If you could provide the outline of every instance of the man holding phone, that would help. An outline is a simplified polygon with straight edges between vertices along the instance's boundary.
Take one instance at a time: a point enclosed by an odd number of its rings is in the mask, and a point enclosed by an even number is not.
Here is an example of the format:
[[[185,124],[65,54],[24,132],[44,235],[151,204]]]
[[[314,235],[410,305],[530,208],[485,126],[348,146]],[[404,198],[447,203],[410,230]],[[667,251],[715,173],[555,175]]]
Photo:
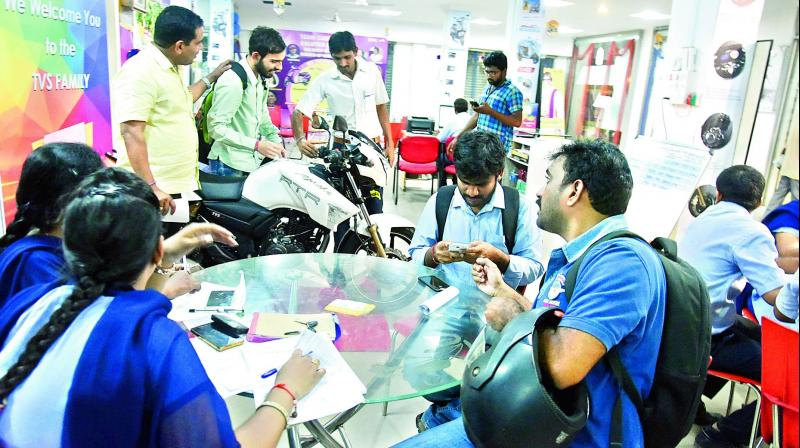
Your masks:
[[[448,146],[447,151],[452,153],[460,136],[476,128],[480,131],[491,132],[499,137],[507,154],[511,149],[513,134],[513,128],[521,125],[522,121],[523,98],[519,89],[506,78],[507,70],[507,58],[502,52],[496,51],[486,56],[483,62],[488,84],[484,90],[479,102],[474,100],[469,101],[475,113],[465,126]]]
[[[477,289],[472,277],[472,266],[480,256],[490,259],[500,267],[504,280],[515,288],[532,282],[545,271],[540,260],[541,240],[538,228],[533,225],[535,213],[527,201],[516,190],[499,186],[503,173],[505,151],[499,138],[490,132],[476,131],[464,135],[456,145],[454,159],[457,170],[457,186],[442,187],[426,204],[414,234],[409,250],[413,261],[442,271],[444,280],[464,292],[470,289]],[[457,388],[424,397],[435,403],[416,419],[419,430],[439,425],[460,415]],[[434,322],[445,327],[438,332],[454,336],[441,339],[459,341],[470,333],[479,331],[483,324],[480,315],[461,313],[460,318]],[[425,384],[425,367],[445,361],[463,347],[456,345],[449,347],[438,347],[430,360],[414,360],[415,373],[407,375],[410,382]],[[438,219],[443,213],[445,218],[443,222]],[[419,331],[424,334],[428,326]]]
[[[487,257],[497,264],[504,273],[505,280],[516,287],[529,284],[542,274],[544,269],[540,261],[541,239],[538,229],[534,227],[530,205],[524,198],[518,198],[518,207],[513,235],[514,248],[507,247],[510,235],[504,235],[503,214],[507,212],[507,195],[516,193],[498,186],[503,174],[505,152],[498,137],[488,132],[478,131],[463,135],[455,149],[455,162],[457,170],[457,188],[450,201],[442,234],[440,236],[436,214],[437,195],[444,194],[441,189],[427,202],[417,226],[409,250],[413,260],[426,266],[441,269],[449,281],[458,283],[457,287],[474,286],[471,273],[471,264],[480,257]]]

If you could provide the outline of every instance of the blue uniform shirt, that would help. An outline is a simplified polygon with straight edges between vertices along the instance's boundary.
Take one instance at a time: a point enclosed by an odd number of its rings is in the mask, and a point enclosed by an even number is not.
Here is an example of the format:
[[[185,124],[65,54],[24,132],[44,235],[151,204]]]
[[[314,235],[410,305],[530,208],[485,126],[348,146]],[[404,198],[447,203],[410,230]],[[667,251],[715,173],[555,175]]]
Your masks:
[[[552,251],[543,286],[533,306],[559,308],[566,311],[559,327],[572,328],[592,335],[604,345],[607,351],[617,346],[620,357],[642,397],[647,397],[653,381],[663,326],[666,291],[666,280],[662,264],[656,253],[643,242],[630,238],[620,238],[605,242],[593,249],[585,258],[579,272],[571,300],[567,303],[564,287],[567,274],[573,264],[592,243],[611,232],[628,228],[623,215],[618,215],[606,219],[563,247]],[[636,409],[617,383],[607,363],[602,359],[589,372],[586,379],[590,397],[591,410],[586,427],[576,435],[572,447],[608,447],[613,408],[619,394],[623,395],[623,440],[626,447],[643,446],[643,435]]]
[[[65,264],[61,239],[53,236],[45,235],[31,235],[16,241],[7,247],[0,255],[0,306],[4,305],[7,299],[23,289],[33,285],[52,282],[62,276]]]
[[[679,255],[701,274],[707,286],[711,303],[712,323],[712,334],[718,334],[732,326],[736,320],[735,297],[728,298],[728,290],[733,282],[744,276],[757,292],[762,294],[783,286],[787,280],[785,274],[777,265],[775,261],[778,257],[773,236],[765,225],[755,220],[745,208],[735,203],[723,201],[708,208],[689,225],[685,234],[679,244]]]
[[[493,109],[498,112],[505,115],[510,115],[523,109],[523,97],[520,91],[512,84],[510,80],[506,80],[504,83],[496,87],[490,84],[484,89],[481,98],[481,104],[485,102]],[[487,131],[497,135],[503,144],[507,152],[511,151],[513,135],[513,127],[502,123],[497,119],[485,114],[479,114],[477,124],[477,130],[482,131]]]
[[[429,199],[418,223],[409,250],[413,261],[423,265],[425,253],[439,240],[461,243],[469,243],[475,241],[484,241],[507,253],[502,222],[502,210],[505,206],[504,190],[498,185],[490,201],[476,214],[464,200],[457,187],[450,205],[442,238],[438,238],[438,228],[436,220],[436,193]],[[539,230],[533,223],[534,215],[531,211],[531,205],[524,196],[520,196],[515,243],[508,267],[504,275],[505,282],[513,287],[530,284],[543,273],[544,269],[541,261],[541,238]],[[471,273],[472,265],[465,262],[441,264],[437,268],[445,273],[448,279],[454,279],[463,285],[474,285]]]

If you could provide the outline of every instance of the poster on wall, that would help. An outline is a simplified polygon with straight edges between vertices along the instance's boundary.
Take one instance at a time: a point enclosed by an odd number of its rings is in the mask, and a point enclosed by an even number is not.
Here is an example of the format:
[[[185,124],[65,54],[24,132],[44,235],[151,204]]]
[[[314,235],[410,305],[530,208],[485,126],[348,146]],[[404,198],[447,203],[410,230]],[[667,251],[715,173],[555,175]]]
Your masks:
[[[441,95],[440,104],[449,106],[454,100],[463,96],[466,80],[468,49],[466,43],[471,15],[469,11],[449,11],[447,20],[444,29],[444,35],[440,69]]]
[[[210,11],[211,23],[209,24],[208,45],[208,63],[210,67],[215,67],[225,60],[230,59],[233,54],[233,4],[231,0],[210,0]]]
[[[312,80],[322,72],[336,67],[328,50],[328,40],[332,34],[326,33],[286,30],[279,30],[287,46],[283,67],[272,79],[273,84],[270,89],[276,96],[276,105],[296,104],[308,88]],[[384,38],[355,36],[359,60],[369,61],[376,64],[385,78],[388,49],[388,41]],[[326,109],[327,105],[323,103],[319,108]]]
[[[507,76],[521,92],[523,96],[523,113],[521,129],[534,130],[538,127],[537,119],[538,107],[535,102],[540,63],[541,49],[544,27],[544,15],[541,7],[540,0],[515,0],[511,16],[512,24],[512,50],[506,53],[509,63]]]
[[[29,153],[45,143],[53,141],[75,141],[92,145],[101,155],[111,149],[111,137],[106,22],[107,16],[105,0],[7,0],[0,9],[0,65],[4,71],[3,80],[0,84],[0,127],[4,132],[4,140],[0,150],[0,174],[3,180],[2,189],[5,221],[9,223],[17,209],[14,198],[22,164]]]
[[[563,69],[549,68],[544,68],[542,74],[541,93],[540,100],[541,104],[540,111],[540,124],[539,129],[542,134],[546,134],[561,135],[565,133],[566,124],[565,121],[565,75]]]

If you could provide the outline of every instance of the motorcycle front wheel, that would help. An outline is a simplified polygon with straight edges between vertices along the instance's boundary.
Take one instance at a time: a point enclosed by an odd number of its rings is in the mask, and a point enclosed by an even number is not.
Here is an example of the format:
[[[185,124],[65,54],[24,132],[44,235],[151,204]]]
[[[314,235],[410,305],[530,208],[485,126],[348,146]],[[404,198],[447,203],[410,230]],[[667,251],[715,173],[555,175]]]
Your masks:
[[[414,232],[414,228],[402,227],[397,227],[391,229],[389,241],[384,241],[387,258],[405,261],[411,260],[408,251]],[[336,251],[337,253],[356,254],[365,254],[371,256],[378,256],[371,238],[349,231]]]

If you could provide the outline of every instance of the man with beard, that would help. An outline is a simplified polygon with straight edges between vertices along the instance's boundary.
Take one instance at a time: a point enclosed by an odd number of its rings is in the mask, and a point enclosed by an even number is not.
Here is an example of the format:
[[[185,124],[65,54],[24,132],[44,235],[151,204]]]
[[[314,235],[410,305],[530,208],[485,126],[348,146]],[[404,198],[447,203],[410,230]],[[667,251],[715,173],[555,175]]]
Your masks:
[[[652,386],[661,338],[666,297],[666,276],[659,257],[647,243],[633,238],[616,238],[593,244],[613,232],[627,229],[625,216],[633,185],[631,172],[623,154],[614,145],[598,141],[567,143],[551,156],[552,162],[546,172],[547,182],[537,195],[540,208],[537,224],[542,230],[559,235],[566,241],[565,245],[552,251],[543,283],[536,299],[532,302],[505,283],[499,265],[487,257],[478,258],[472,266],[472,275],[481,290],[493,297],[486,309],[486,320],[495,330],[500,330],[517,315],[525,310],[542,307],[560,308],[565,313],[557,328],[544,330],[539,333],[538,358],[543,378],[559,389],[565,389],[585,380],[591,400],[591,411],[585,427],[577,433],[570,447],[608,447],[611,439],[612,411],[622,391],[604,357],[612,348],[617,351],[637,390],[646,398]],[[460,418],[400,443],[394,447],[472,447]],[[644,446],[643,432],[636,408],[630,400],[622,399],[622,436],[625,446]],[[585,252],[570,299],[566,298],[565,285],[568,272]],[[541,381],[533,376],[529,381]]]
[[[442,188],[427,202],[417,226],[409,250],[413,261],[442,271],[446,280],[462,291],[475,287],[472,277],[472,265],[479,259],[490,259],[498,268],[504,281],[515,288],[531,283],[545,271],[541,262],[541,238],[538,228],[534,224],[532,206],[524,197],[517,197],[516,223],[512,242],[504,232],[504,221],[508,222],[513,195],[518,195],[516,190],[500,186],[505,156],[505,152],[498,137],[490,132],[476,131],[465,134],[459,141],[455,149],[454,159],[457,170],[457,182],[455,191]],[[417,417],[417,426],[420,431],[442,424],[461,415],[457,388],[425,397],[434,405]],[[463,337],[470,331],[478,331],[480,327],[471,329],[474,323],[463,319],[452,323],[451,333]],[[450,195],[443,227],[437,219],[437,198],[448,191]],[[438,350],[437,355],[454,356],[460,347],[453,350]],[[426,380],[422,373],[408,380],[412,382]],[[468,246],[463,250],[457,249],[457,245]]]
[[[486,56],[483,62],[488,84],[481,97],[479,106],[473,101],[473,109],[475,113],[465,127],[459,134],[461,135],[475,128],[480,131],[488,131],[498,136],[503,144],[507,153],[511,150],[513,134],[513,128],[521,125],[522,121],[523,98],[519,89],[506,78],[507,70],[507,59],[503,52],[495,51]],[[452,153],[459,136],[457,136],[446,149]]]
[[[271,160],[285,156],[285,151],[277,129],[272,123],[268,109],[269,93],[266,80],[282,69],[282,62],[286,53],[286,45],[278,32],[271,28],[261,26],[254,29],[249,40],[249,55],[242,61],[234,63],[240,65],[246,75],[246,87],[234,68],[220,77],[214,88],[214,95],[208,117],[209,134],[214,140],[209,156],[209,169],[214,174],[225,176],[244,176],[258,168],[266,157]]]

